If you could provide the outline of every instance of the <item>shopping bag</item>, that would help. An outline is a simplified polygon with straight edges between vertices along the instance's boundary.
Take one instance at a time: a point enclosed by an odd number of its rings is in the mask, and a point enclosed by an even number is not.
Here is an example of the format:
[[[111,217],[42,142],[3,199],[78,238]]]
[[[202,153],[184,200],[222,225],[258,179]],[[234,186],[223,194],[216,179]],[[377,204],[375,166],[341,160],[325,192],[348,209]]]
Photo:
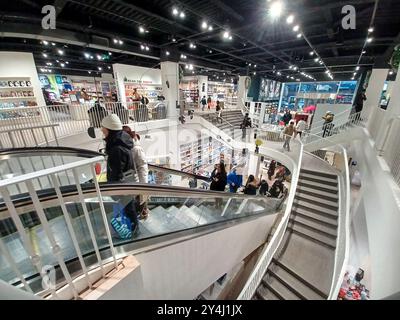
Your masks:
[[[113,228],[120,238],[125,240],[126,239],[130,239],[132,236],[132,232],[131,223],[130,219],[126,216],[124,208],[120,203],[118,203],[113,205],[113,216],[110,222]]]

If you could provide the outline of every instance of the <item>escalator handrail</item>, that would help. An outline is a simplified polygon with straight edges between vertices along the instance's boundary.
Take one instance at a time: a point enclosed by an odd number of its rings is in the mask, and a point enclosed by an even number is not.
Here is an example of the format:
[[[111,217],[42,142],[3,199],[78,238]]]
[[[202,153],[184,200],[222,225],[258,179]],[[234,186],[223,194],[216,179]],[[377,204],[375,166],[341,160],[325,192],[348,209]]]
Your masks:
[[[151,184],[129,183],[100,183],[100,190],[103,196],[108,192],[112,192],[119,196],[136,195],[160,196],[175,197],[211,198],[221,198],[223,199],[230,198],[246,200],[268,201],[269,197],[257,195],[253,196],[242,194],[217,191],[213,191],[201,189],[192,189],[180,187],[160,185]],[[26,206],[32,206],[33,202],[28,193],[13,195],[11,198],[16,209]],[[57,200],[57,196],[55,190],[52,188],[37,191],[38,197],[40,202],[44,202]],[[60,187],[64,199],[70,197],[75,197],[79,195],[75,185],[73,185]],[[96,191],[94,183],[86,183],[81,185],[83,194],[96,196]],[[4,202],[0,202],[0,214],[7,211],[7,207]],[[7,218],[4,215],[1,219]]]
[[[25,153],[30,155],[40,153],[59,153],[60,151],[64,154],[72,154],[79,157],[86,158],[91,158],[101,156],[105,156],[104,153],[99,152],[95,151],[77,148],[49,146],[43,147],[32,147],[16,148],[0,149],[0,160],[5,156],[11,156],[17,154],[25,154]],[[177,175],[181,176],[185,176],[199,180],[207,181],[211,178],[203,176],[181,171],[174,169],[157,166],[158,165],[148,164],[149,169],[156,171],[168,172]]]

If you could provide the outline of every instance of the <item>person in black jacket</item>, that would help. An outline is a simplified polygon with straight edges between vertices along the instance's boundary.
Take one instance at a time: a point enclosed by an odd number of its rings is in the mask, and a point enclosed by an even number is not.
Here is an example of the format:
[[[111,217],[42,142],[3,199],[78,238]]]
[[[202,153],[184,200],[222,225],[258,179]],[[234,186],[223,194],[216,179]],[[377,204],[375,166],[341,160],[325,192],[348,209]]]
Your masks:
[[[216,172],[212,179],[211,185],[210,186],[210,190],[217,191],[225,191],[225,189],[227,182],[227,174],[225,168],[225,166],[221,161],[217,166]],[[217,198],[216,201],[216,207],[217,209],[221,208],[222,202],[222,198]]]
[[[284,114],[282,118],[283,123],[284,121],[285,126],[287,126],[292,119],[292,116],[289,110],[287,109],[286,109]]]
[[[123,131],[123,126],[119,118],[116,114],[112,114],[105,117],[102,121],[102,131],[104,135],[106,144],[107,164],[107,183],[113,183],[124,182],[126,175],[133,171],[133,158],[132,153],[133,145],[133,141],[129,134]],[[132,226],[132,234],[135,234],[138,229],[138,218],[134,200],[128,200],[124,209],[126,216],[130,219]]]

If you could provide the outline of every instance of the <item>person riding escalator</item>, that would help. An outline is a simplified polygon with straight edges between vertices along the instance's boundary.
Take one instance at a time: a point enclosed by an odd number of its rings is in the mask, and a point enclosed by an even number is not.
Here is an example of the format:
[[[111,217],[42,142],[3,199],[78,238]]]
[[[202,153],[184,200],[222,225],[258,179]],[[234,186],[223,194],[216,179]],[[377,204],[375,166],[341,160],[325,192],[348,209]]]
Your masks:
[[[132,139],[129,134],[123,131],[123,126],[119,117],[115,114],[111,114],[103,119],[101,123],[102,127],[102,131],[105,138],[107,159],[107,183],[116,183],[125,182],[128,174],[134,170],[132,151],[134,144]],[[132,236],[138,231],[138,218],[135,206],[135,200],[128,196],[122,196],[117,198],[118,202],[122,202],[125,214],[130,220],[131,224]]]

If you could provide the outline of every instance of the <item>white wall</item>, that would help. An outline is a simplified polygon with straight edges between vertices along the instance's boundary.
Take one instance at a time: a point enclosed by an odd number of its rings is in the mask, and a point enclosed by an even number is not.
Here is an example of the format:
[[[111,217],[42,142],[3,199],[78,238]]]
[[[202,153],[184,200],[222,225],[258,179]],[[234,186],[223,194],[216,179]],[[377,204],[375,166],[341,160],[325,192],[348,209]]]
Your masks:
[[[135,255],[141,266],[146,299],[192,299],[209,287],[214,282],[225,273],[229,271],[254,250],[263,243],[277,215],[273,214],[226,229],[197,238],[186,241],[153,251]]]
[[[389,171],[378,157],[374,147],[373,141],[367,138],[352,143],[356,154],[352,158],[357,161],[359,169],[361,173],[362,197],[362,205],[365,211],[368,238],[369,250],[371,258],[371,298],[376,299],[381,299],[386,297],[399,291],[400,285],[400,275],[399,271],[400,263],[400,251],[398,247],[400,243],[400,234],[399,230],[400,222],[400,189],[395,183]]]
[[[45,101],[42,92],[35,64],[32,53],[16,52],[0,52],[0,77],[29,77],[32,84],[34,93],[38,106],[46,106]]]

